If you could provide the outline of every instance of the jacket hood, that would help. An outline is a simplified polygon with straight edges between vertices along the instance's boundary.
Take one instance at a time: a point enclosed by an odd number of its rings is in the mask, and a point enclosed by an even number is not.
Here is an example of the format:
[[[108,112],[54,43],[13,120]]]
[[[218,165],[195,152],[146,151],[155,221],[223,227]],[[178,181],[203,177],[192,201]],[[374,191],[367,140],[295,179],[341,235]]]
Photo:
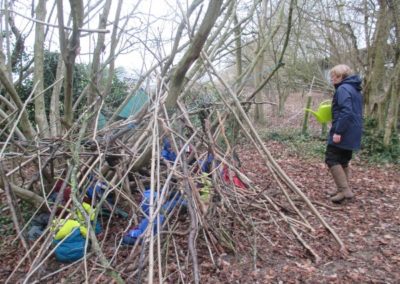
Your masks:
[[[353,86],[356,90],[360,91],[362,90],[361,83],[362,85],[362,81],[359,75],[351,75],[342,80],[340,83],[335,85],[335,88],[337,88],[341,85],[345,84],[349,84]]]

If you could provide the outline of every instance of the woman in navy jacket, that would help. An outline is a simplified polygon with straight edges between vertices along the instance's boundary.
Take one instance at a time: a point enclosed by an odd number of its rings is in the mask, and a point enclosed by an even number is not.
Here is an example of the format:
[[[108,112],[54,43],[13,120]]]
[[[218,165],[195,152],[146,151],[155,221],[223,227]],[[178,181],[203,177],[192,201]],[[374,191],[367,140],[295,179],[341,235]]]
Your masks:
[[[362,116],[363,100],[361,92],[361,80],[358,75],[354,75],[352,70],[347,65],[341,64],[334,67],[330,70],[330,75],[331,81],[335,87],[335,91],[332,102],[332,115],[333,119],[331,129],[330,129],[325,157],[325,161],[328,166],[337,187],[337,191],[331,199],[332,202],[340,202],[344,200],[353,198],[354,194],[351,190],[348,184],[349,178],[349,163],[352,157],[353,151],[360,149],[361,144],[362,128],[363,120]]]

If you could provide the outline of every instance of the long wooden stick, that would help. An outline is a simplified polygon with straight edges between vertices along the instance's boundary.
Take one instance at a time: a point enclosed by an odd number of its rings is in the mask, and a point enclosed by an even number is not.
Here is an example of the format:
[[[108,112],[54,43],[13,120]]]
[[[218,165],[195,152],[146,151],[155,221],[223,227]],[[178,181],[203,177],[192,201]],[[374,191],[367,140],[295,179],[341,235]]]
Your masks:
[[[267,164],[271,165],[271,168],[289,187],[292,190],[300,196],[314,214],[320,221],[324,226],[333,236],[340,246],[342,251],[347,251],[343,242],[332,227],[328,224],[311,202],[305,195],[297,186],[286,174],[280,167],[264,144],[257,132],[254,128],[250,120],[244,110],[237,97],[232,90],[227,84],[223,78],[219,75],[217,71],[209,60],[206,54],[202,52],[202,56],[212,70],[214,74],[227,90],[229,94],[241,116],[246,123],[253,138],[258,143],[254,143],[257,147],[257,149],[266,159]]]
[[[0,176],[3,181],[3,183],[7,199],[8,205],[10,209],[11,214],[15,229],[28,256],[29,262],[32,263],[32,259],[29,250],[28,242],[26,238],[26,234],[21,231],[21,223],[23,220],[21,213],[19,210],[14,193],[11,189],[10,185],[4,173],[3,165],[1,161],[0,163]]]

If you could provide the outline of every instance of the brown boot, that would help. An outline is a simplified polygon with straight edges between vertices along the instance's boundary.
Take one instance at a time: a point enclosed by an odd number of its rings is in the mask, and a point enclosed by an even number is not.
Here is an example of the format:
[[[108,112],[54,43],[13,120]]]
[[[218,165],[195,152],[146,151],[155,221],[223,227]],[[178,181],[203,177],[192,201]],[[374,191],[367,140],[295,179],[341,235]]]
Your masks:
[[[348,185],[347,178],[345,171],[341,165],[335,165],[330,168],[330,171],[333,177],[333,178],[338,190],[337,194],[331,198],[331,201],[335,203],[339,203],[345,199],[350,199],[354,197],[353,193],[350,189]]]
[[[350,173],[349,170],[349,166],[344,167],[342,166],[343,169],[345,173],[347,182],[349,186],[349,177]],[[339,193],[338,189],[334,189],[336,190],[329,191],[328,194],[331,198],[332,197],[338,194]]]
[[[350,199],[354,197],[354,194],[351,189],[350,182],[350,175],[351,177],[350,167],[348,166],[344,167],[343,168],[343,169],[345,173],[348,186],[348,191],[347,196],[352,196],[350,197],[345,197]]]
[[[349,166],[345,167],[343,167],[343,169],[345,173],[348,185],[349,185],[349,177],[350,175]],[[332,197],[338,194],[340,192],[336,189],[331,191],[329,191],[328,194],[331,198]]]
[[[332,197],[339,193],[340,192],[336,189],[331,189],[333,190],[330,190],[327,192],[330,197]]]
[[[347,167],[343,167],[343,169],[345,173],[348,184],[349,184],[350,176],[350,170],[349,166],[345,166]]]

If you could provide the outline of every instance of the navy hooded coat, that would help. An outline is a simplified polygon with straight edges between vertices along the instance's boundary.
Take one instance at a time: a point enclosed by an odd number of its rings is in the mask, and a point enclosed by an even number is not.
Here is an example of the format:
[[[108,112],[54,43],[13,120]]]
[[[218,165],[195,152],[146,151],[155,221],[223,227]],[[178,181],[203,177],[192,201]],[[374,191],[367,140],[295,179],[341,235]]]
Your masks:
[[[361,92],[361,78],[357,75],[352,75],[347,77],[341,82],[335,85],[335,91],[332,102],[332,114],[333,120],[328,139],[328,144],[340,148],[348,150],[356,150],[360,149],[361,143],[362,129],[363,119],[362,115],[363,109],[363,100]],[[333,134],[337,134],[341,135],[341,139],[340,143],[333,143]]]

